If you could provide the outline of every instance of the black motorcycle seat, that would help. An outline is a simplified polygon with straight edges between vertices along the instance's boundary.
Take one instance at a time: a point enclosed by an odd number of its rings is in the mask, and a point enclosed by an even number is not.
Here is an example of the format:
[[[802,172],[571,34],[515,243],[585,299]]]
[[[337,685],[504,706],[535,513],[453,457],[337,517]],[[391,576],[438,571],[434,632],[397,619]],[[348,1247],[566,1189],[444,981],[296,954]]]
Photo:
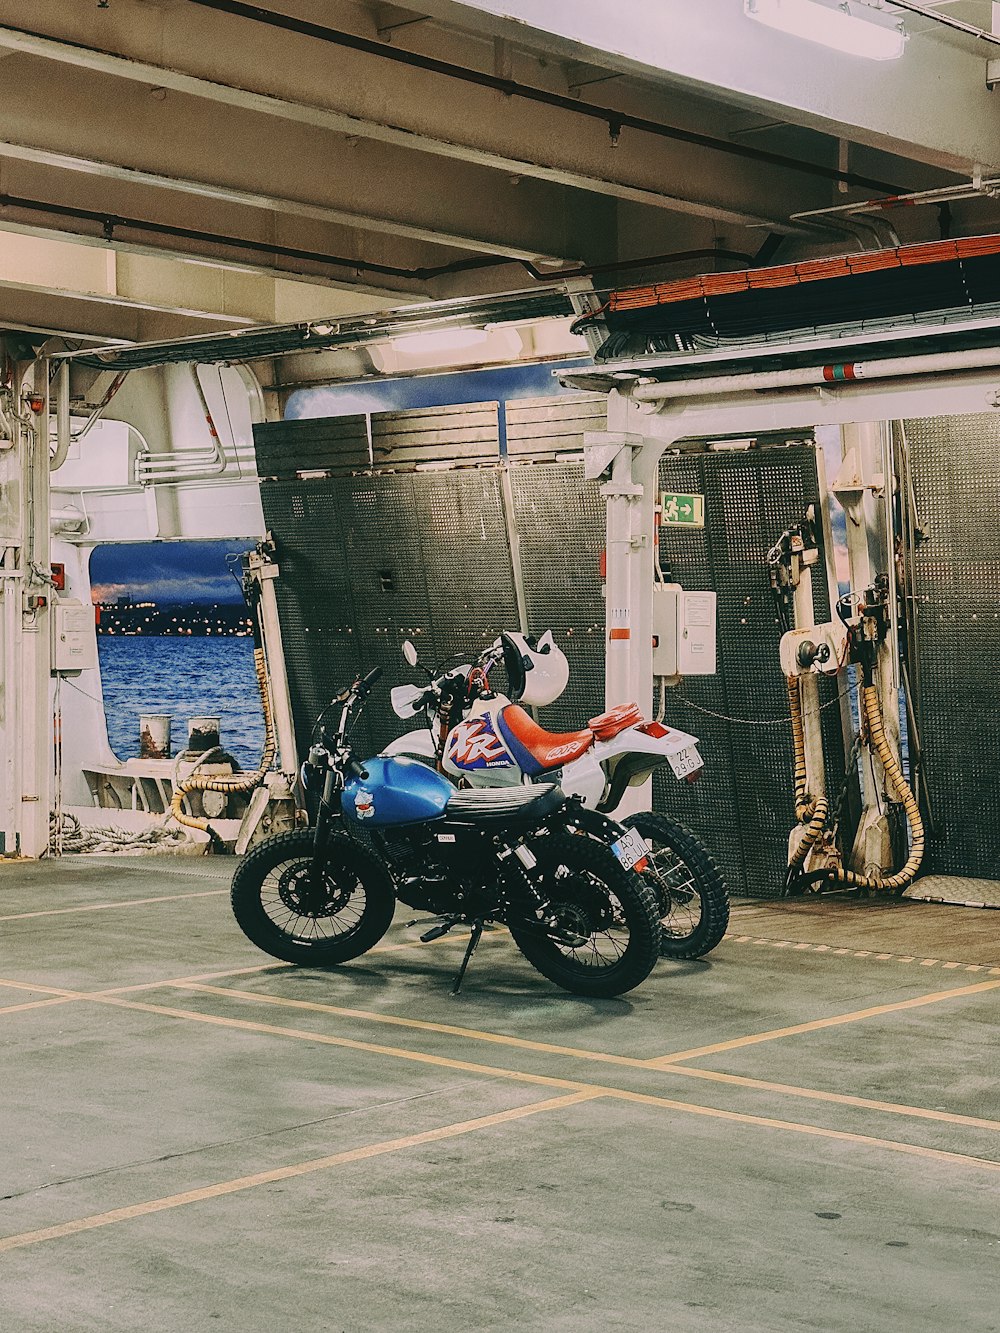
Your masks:
[[[558,810],[565,802],[566,798],[560,787],[552,785],[459,790],[449,799],[445,813],[447,817],[478,823],[487,822],[526,823],[537,822]]]

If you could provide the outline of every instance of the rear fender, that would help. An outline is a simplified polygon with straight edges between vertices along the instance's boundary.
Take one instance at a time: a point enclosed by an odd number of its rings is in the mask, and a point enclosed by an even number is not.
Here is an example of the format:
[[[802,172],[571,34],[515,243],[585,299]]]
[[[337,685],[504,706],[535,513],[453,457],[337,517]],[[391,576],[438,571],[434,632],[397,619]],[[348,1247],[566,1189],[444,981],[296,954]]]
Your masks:
[[[698,743],[698,737],[671,727],[665,728],[666,734],[659,737],[644,733],[640,728],[653,724],[643,723],[626,729],[608,741],[597,741],[593,748],[594,757],[602,764],[622,754],[641,754],[660,757],[664,762],[667,757]]]
[[[625,830],[618,823],[596,810],[584,806],[577,802],[570,802],[558,815],[564,827],[578,830],[603,842],[610,843],[617,841]]]

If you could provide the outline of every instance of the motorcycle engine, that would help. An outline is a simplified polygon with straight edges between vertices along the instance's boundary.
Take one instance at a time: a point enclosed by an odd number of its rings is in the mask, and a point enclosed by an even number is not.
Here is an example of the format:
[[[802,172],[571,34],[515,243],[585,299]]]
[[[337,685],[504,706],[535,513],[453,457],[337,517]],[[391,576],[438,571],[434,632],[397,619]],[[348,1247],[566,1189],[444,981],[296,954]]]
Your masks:
[[[405,904],[416,909],[436,913],[446,913],[459,910],[462,888],[455,880],[453,873],[444,866],[437,855],[434,841],[430,837],[413,840],[382,831],[378,836],[379,850],[386,861],[394,880],[397,897]]]

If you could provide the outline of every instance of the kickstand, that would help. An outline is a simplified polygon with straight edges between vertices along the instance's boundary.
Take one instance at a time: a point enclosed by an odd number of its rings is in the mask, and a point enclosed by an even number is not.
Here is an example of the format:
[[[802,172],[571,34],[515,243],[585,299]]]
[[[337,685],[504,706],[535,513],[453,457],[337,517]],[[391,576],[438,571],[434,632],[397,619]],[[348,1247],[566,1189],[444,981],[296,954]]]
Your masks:
[[[460,992],[466,971],[481,938],[484,929],[482,920],[477,920],[473,924],[469,942],[461,965],[451,991],[452,996],[457,996]]]

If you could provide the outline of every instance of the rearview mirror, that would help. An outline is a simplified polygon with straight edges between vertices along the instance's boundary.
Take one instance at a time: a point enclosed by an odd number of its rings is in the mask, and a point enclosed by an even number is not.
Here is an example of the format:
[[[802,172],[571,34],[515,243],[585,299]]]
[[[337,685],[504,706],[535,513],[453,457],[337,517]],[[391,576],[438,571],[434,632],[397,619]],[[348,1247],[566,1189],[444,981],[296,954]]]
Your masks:
[[[415,645],[408,639],[403,641],[402,648],[402,653],[405,660],[409,666],[414,667],[418,664],[418,654]]]

